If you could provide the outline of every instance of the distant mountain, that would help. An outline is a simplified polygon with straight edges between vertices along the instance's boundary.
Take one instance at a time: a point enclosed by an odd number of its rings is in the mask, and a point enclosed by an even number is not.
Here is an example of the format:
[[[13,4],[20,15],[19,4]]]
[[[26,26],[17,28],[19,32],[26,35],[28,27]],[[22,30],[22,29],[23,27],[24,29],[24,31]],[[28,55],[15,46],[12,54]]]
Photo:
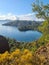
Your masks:
[[[31,30],[35,29],[33,30],[37,29],[38,26],[42,24],[42,21],[38,22],[40,21],[33,21],[21,20],[14,20],[16,21],[11,21],[7,23],[6,23],[2,25],[10,26],[14,26],[18,28],[18,29],[23,31],[24,30]]]
[[[0,23],[1,25],[7,23],[12,21],[10,20],[0,20]]]
[[[9,20],[8,19],[4,20],[0,20],[0,22],[5,22],[3,21],[11,22],[13,20]]]

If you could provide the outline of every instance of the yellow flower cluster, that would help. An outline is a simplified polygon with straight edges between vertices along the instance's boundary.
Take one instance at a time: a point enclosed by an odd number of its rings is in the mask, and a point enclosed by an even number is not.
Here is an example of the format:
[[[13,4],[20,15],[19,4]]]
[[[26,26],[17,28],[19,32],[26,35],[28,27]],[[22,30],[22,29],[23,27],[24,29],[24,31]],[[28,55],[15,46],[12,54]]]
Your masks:
[[[23,52],[22,49],[20,52],[20,49],[16,49],[14,52],[10,53],[9,54],[6,50],[6,52],[2,54],[0,54],[0,65],[47,65],[48,62],[48,65],[49,65],[48,60],[47,62],[47,58],[45,58],[45,56],[41,54],[41,56],[39,53],[39,55],[35,53],[33,55],[32,52],[27,49],[26,48]]]
[[[24,51],[20,51],[20,49],[16,49],[14,52],[10,53],[9,54],[6,50],[6,52],[2,54],[0,54],[0,65],[34,65],[32,63],[32,59],[33,57],[32,52],[26,49]]]

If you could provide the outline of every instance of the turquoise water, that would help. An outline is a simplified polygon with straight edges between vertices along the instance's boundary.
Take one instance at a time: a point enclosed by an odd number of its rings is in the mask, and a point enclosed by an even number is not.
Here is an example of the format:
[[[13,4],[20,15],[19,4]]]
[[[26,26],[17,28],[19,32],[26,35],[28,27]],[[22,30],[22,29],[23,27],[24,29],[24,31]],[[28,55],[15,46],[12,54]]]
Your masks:
[[[18,30],[16,27],[7,26],[3,26],[1,23],[3,22],[0,22],[0,35],[4,35],[3,36],[11,38],[16,40],[19,41],[24,42],[22,41],[27,42],[28,42],[36,40],[40,38],[42,34],[40,32],[36,31],[30,31],[32,30],[27,31],[23,31],[23,32]]]

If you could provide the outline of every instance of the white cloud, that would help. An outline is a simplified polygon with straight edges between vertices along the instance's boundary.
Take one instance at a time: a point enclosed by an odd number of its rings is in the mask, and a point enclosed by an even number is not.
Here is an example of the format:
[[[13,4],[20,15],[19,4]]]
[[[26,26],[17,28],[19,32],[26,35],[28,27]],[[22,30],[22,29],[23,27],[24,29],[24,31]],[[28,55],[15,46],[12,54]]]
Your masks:
[[[42,21],[44,19],[38,19],[35,15],[35,13],[31,13],[24,15],[19,15],[18,18],[19,16],[19,20],[33,20],[38,21]]]
[[[33,17],[34,13],[28,13],[30,14],[20,15],[18,16],[19,20],[33,20]]]
[[[10,13],[9,13],[5,15],[0,14],[0,20],[6,20],[7,19],[12,20],[16,20],[18,18],[16,16]]]
[[[0,20],[7,20],[5,19],[14,20],[30,20],[41,21],[43,19],[38,19],[35,15],[35,13],[31,13],[23,15],[14,15],[11,13],[9,13],[5,15],[0,14]]]

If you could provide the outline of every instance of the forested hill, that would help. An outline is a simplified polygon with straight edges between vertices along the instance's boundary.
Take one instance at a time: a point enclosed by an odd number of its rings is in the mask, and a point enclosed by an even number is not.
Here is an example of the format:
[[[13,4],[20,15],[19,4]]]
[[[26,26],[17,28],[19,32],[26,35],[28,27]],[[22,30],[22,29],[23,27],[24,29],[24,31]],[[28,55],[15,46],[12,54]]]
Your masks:
[[[33,21],[21,20],[14,20],[16,21],[12,21],[4,24],[2,25],[10,26],[14,26],[18,28],[20,30],[33,30],[38,29],[36,28],[42,24],[42,21],[38,22],[40,21]]]

